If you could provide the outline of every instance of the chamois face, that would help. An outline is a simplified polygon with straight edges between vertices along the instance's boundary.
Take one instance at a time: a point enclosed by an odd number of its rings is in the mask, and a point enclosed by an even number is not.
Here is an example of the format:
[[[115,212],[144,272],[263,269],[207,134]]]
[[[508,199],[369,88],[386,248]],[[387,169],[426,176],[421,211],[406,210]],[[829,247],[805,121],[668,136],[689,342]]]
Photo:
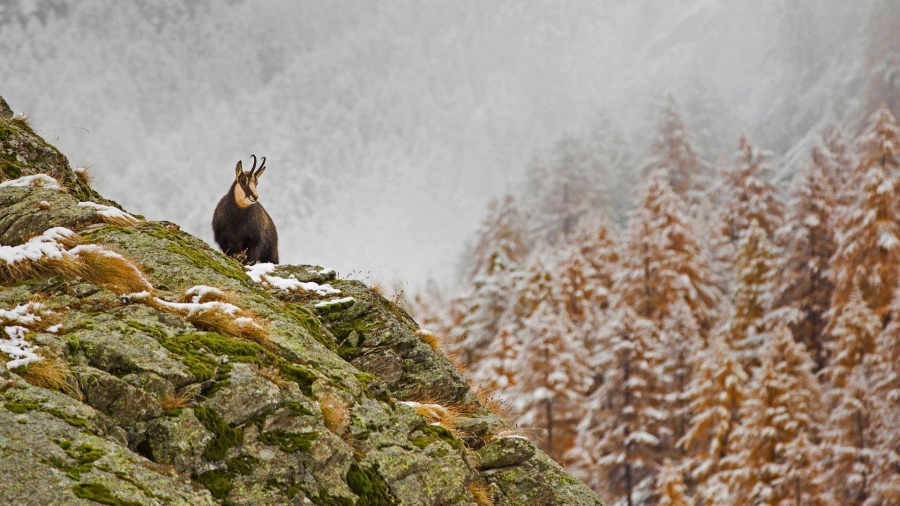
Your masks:
[[[253,167],[249,172],[244,172],[242,168],[242,163],[240,160],[235,169],[235,173],[234,198],[237,205],[242,208],[246,208],[254,204],[258,201],[258,194],[257,189],[258,179],[265,170],[265,157],[262,158],[262,163],[258,171],[256,168],[256,157],[252,155],[254,160]]]

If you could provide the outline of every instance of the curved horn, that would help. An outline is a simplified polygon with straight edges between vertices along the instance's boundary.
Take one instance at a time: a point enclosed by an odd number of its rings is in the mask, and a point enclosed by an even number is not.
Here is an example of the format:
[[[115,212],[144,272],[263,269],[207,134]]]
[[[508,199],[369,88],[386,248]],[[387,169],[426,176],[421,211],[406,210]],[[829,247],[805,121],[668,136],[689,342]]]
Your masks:
[[[261,159],[261,163],[259,168],[253,177],[257,178],[262,175],[262,174],[265,170],[265,165],[266,157],[263,156]]]
[[[249,174],[252,176],[257,164],[257,159],[255,156],[255,154],[250,155],[253,159],[253,165],[251,169],[250,170]]]

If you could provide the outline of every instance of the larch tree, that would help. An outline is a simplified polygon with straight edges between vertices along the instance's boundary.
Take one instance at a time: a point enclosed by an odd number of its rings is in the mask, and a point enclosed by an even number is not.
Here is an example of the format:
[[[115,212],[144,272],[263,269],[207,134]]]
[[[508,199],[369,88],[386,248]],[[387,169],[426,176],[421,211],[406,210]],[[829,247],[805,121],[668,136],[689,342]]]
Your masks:
[[[657,477],[657,506],[690,506],[694,503],[687,493],[687,488],[682,475],[677,466],[673,464],[671,460],[666,459]]]
[[[855,369],[870,360],[877,350],[878,337],[881,331],[881,320],[867,304],[859,290],[855,290],[838,315],[835,321],[831,332],[832,340],[826,344],[826,350],[830,358],[827,365],[822,371],[823,376],[831,387],[840,390],[845,386],[848,379],[855,371]]]
[[[732,307],[730,316],[718,331],[738,353],[741,360],[746,366],[758,364],[759,348],[766,333],[767,317],[773,306],[774,291],[777,271],[777,248],[769,241],[766,231],[753,219],[742,232],[738,240],[733,269],[736,277],[732,287]]]
[[[697,499],[704,505],[718,504],[722,494],[723,484],[714,477],[721,469],[721,461],[726,457],[731,439],[740,423],[740,414],[747,397],[746,385],[748,377],[743,365],[727,342],[719,336],[712,336],[705,350],[695,356],[694,374],[687,392],[691,417],[689,427],[679,444],[687,450],[692,479],[697,483]]]
[[[689,393],[697,355],[703,352],[704,340],[699,326],[687,305],[681,300],[675,306],[671,317],[667,318],[663,324],[662,345],[667,352],[664,358],[663,366],[667,376],[670,380],[668,390],[665,396],[665,408],[670,414],[669,427],[672,433],[671,440],[665,441],[665,446],[672,458],[679,459],[683,457],[683,447],[676,443],[685,436],[691,421],[691,399]]]
[[[723,237],[732,244],[736,243],[742,231],[747,229],[752,221],[756,220],[766,233],[768,239],[774,242],[774,234],[783,222],[784,206],[778,196],[778,189],[766,179],[772,171],[768,161],[772,153],[758,149],[742,134],[739,140],[738,152],[734,164],[721,173],[722,211],[721,221]]]
[[[735,506],[798,504],[803,505],[824,505],[824,497],[816,479],[817,441],[823,410],[821,387],[813,374],[814,363],[803,346],[795,341],[786,325],[778,324],[772,330],[761,350],[761,365],[754,370],[748,397],[740,413],[742,422],[732,437],[728,454],[722,461],[722,474],[731,491],[726,505]]]
[[[680,108],[672,95],[667,94],[659,114],[656,133],[651,143],[650,150],[651,160],[644,169],[645,176],[655,173],[662,173],[675,193],[688,200],[697,191],[704,187],[708,169],[695,148],[696,142],[691,135]]]
[[[521,426],[546,430],[537,443],[546,453],[558,461],[565,462],[565,454],[574,444],[575,428],[583,413],[583,397],[590,384],[590,376],[586,363],[586,354],[575,328],[562,304],[552,300],[544,300],[525,321],[521,330],[521,352],[515,365],[517,388],[517,395],[513,402],[514,408],[520,413],[517,420]]]
[[[846,138],[843,132],[837,125],[829,124],[824,127],[819,141],[812,151],[813,163],[821,168],[824,175],[829,181],[839,205],[845,206],[851,203],[855,196],[848,184],[851,172],[855,166],[853,150],[851,145]]]
[[[857,196],[855,203],[839,220],[838,246],[832,261],[835,272],[835,288],[832,300],[831,323],[835,322],[851,295],[858,287],[868,305],[880,316],[884,314],[890,304],[894,289],[900,284],[900,190],[897,178],[900,170],[900,131],[893,114],[884,106],[870,116],[869,125],[857,140],[859,161],[849,181]]]
[[[795,339],[805,345],[821,369],[825,362],[824,344],[824,332],[827,321],[825,316],[830,306],[831,297],[834,287],[830,265],[830,260],[836,249],[836,233],[834,223],[834,214],[839,204],[834,179],[829,177],[823,156],[817,156],[814,152],[811,162],[804,167],[796,177],[793,192],[784,226],[778,231],[778,242],[784,246],[784,252],[781,257],[776,306],[794,308],[801,315],[791,327]]]
[[[669,415],[664,408],[664,396],[669,379],[665,374],[659,327],[653,322],[638,315],[636,311],[623,303],[613,308],[604,333],[605,348],[597,367],[603,371],[603,380],[598,389],[590,395],[586,402],[587,413],[580,422],[575,446],[569,453],[573,470],[584,478],[589,485],[631,506],[652,495],[655,475],[663,455],[663,441],[671,436],[671,431],[667,428]]]
[[[896,419],[891,420],[889,404],[872,391],[869,367],[863,365],[853,368],[852,373],[846,376],[842,388],[832,389],[833,404],[829,410],[829,419],[823,435],[823,459],[821,463],[821,484],[828,493],[831,504],[862,505],[881,505],[896,504],[896,499],[900,494],[900,482],[897,478],[900,471],[900,459],[891,445],[896,446]],[[881,500],[893,497],[894,501]]]
[[[646,182],[641,195],[639,207],[633,212],[621,254],[622,266],[616,281],[616,292],[641,316],[655,322],[661,327],[665,319],[671,316],[676,302],[685,301],[704,334],[710,328],[716,317],[717,307],[721,296],[714,279],[707,252],[699,240],[692,221],[685,211],[685,204],[671,189],[662,174],[656,173]]]
[[[524,263],[530,251],[528,243],[525,218],[520,211],[517,201],[513,196],[507,195],[501,199],[493,199],[488,205],[488,214],[476,234],[476,240],[471,251],[471,266],[467,273],[467,281],[471,281],[477,276],[493,269],[496,255],[500,254],[511,262],[520,265]]]
[[[598,306],[604,308],[609,305],[616,272],[618,268],[619,258],[617,231],[603,212],[592,212],[580,222],[571,242],[579,249],[582,257],[591,265],[591,273],[594,290],[594,300]]]

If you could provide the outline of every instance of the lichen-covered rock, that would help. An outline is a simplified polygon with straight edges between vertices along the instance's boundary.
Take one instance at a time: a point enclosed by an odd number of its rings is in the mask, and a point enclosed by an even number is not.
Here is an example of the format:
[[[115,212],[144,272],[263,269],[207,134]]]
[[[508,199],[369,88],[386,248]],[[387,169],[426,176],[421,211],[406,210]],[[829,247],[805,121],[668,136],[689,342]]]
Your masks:
[[[536,446],[531,441],[524,437],[520,436],[508,436],[498,438],[494,441],[486,445],[477,451],[479,467],[484,470],[519,465],[532,457],[536,452]]]
[[[110,224],[94,210],[77,205],[86,199],[112,206],[74,175],[65,158],[9,113],[0,98],[0,180],[46,173],[61,183],[61,189],[0,187],[0,245],[18,245],[54,226],[77,231],[80,241],[118,254],[141,271],[153,288],[149,294],[120,293],[115,283],[103,282],[103,264],[91,271],[41,268],[14,279],[0,277],[0,308],[8,310],[32,300],[41,320],[27,329],[26,339],[47,359],[9,371],[0,360],[0,504],[162,504],[477,505],[471,486],[488,481],[498,504],[603,504],[598,497],[527,443],[494,438],[510,425],[481,407],[464,379],[447,359],[419,338],[416,323],[400,308],[359,282],[337,279],[334,272],[314,266],[279,266],[270,274],[294,282],[328,284],[332,289],[287,291],[249,278],[243,266],[169,223],[140,221]],[[453,431],[427,420],[401,401],[438,402],[461,409]],[[193,300],[187,290],[200,286],[227,312],[180,305]]]

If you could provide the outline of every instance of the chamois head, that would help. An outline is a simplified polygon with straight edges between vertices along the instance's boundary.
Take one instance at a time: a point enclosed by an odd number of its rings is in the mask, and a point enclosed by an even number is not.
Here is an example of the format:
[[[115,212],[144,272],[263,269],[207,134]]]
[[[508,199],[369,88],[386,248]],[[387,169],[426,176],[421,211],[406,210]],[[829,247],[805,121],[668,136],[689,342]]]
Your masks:
[[[262,156],[262,162],[259,168],[256,168],[257,162],[255,155],[251,155],[253,159],[253,166],[249,172],[244,172],[242,166],[242,161],[238,161],[235,170],[234,198],[237,205],[242,208],[246,208],[256,203],[258,199],[257,186],[258,180],[265,170],[265,164],[266,158]]]

